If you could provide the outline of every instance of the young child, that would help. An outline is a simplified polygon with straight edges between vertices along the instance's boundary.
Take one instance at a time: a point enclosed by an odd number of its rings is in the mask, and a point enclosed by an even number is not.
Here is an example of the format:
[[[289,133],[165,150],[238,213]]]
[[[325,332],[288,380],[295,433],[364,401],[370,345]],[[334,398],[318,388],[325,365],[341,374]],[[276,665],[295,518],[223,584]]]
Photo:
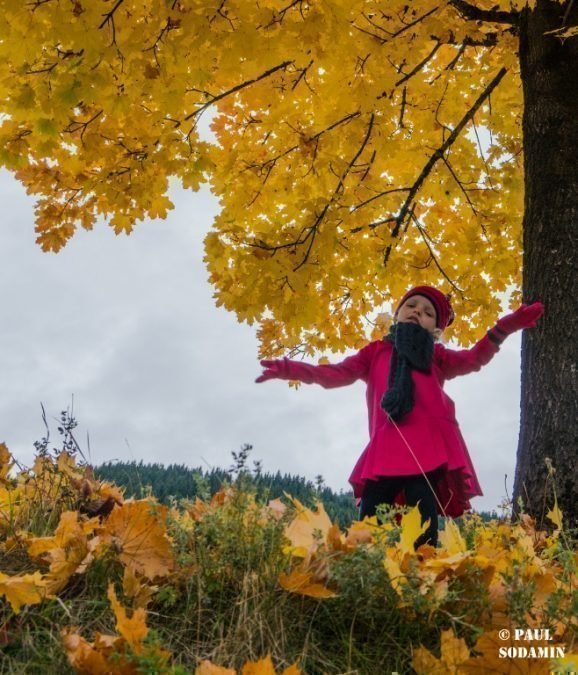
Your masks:
[[[356,498],[360,499],[360,519],[374,515],[379,504],[405,503],[410,506],[418,504],[423,524],[429,520],[428,528],[415,542],[415,548],[424,543],[437,544],[437,514],[457,517],[470,508],[470,498],[482,494],[469,454],[455,418],[454,402],[444,393],[443,385],[446,380],[478,370],[496,354],[502,341],[514,331],[533,326],[543,311],[543,304],[523,305],[516,311],[500,319],[477,344],[467,350],[452,350],[434,342],[455,317],[448,297],[434,287],[418,286],[408,291],[398,304],[389,334],[381,340],[372,342],[340,363],[317,366],[287,359],[262,360],[263,372],[256,382],[277,378],[318,384],[326,388],[349,385],[360,378],[367,383],[370,440],[349,477]]]

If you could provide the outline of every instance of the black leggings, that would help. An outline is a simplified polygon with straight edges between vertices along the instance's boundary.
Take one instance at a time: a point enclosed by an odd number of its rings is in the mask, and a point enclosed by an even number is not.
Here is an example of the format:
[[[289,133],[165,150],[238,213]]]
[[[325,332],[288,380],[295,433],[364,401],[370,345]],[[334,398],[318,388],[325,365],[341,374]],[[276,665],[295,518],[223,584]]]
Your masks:
[[[438,538],[438,520],[435,496],[430,486],[435,488],[436,480],[435,473],[427,473],[427,479],[422,475],[417,475],[381,478],[377,481],[370,481],[366,483],[360,506],[360,520],[367,516],[374,516],[378,504],[393,504],[394,497],[402,490],[405,494],[405,499],[408,506],[419,504],[422,526],[427,520],[431,521],[425,532],[413,543],[416,549],[425,542],[436,547]]]

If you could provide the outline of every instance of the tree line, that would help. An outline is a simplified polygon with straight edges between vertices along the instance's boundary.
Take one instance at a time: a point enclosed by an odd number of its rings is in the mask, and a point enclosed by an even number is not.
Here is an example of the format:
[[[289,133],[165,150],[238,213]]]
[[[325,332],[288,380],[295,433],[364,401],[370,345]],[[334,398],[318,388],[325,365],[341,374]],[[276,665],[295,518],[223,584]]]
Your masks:
[[[206,470],[201,467],[189,467],[183,464],[170,464],[121,461],[107,462],[95,467],[95,474],[99,479],[112,482],[125,489],[125,496],[139,499],[151,495],[166,504],[183,499],[209,498],[225,486],[233,484],[254,492],[258,501],[263,502],[290,495],[309,507],[313,507],[316,501],[321,501],[330,518],[345,530],[359,515],[352,491],[335,491],[326,485],[321,475],[316,476],[313,481],[297,474],[262,472],[261,461],[254,461],[252,468],[248,466],[248,458],[252,447],[246,443],[239,451],[232,453],[234,464],[227,469],[217,467]],[[498,517],[496,513],[482,512],[481,516],[487,520]]]

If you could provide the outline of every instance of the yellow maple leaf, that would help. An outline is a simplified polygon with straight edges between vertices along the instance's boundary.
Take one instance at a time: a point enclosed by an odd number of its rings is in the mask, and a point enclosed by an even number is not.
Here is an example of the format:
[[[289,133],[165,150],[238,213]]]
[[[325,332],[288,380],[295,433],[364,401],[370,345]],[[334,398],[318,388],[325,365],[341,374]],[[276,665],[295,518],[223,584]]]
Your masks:
[[[439,539],[442,547],[448,554],[452,555],[460,553],[465,553],[467,549],[466,544],[462,536],[456,523],[450,519],[446,519],[445,526],[443,530],[439,532]]]
[[[560,530],[562,529],[563,515],[562,511],[560,510],[556,501],[553,508],[547,512],[547,516],[549,520],[555,524],[557,529]]]
[[[128,618],[126,611],[117,598],[115,593],[113,584],[109,584],[107,594],[109,600],[116,618],[116,626],[119,633],[137,654],[142,650],[142,643],[148,633],[148,628],[146,625],[146,612],[143,608],[139,608],[134,611],[131,618]]]
[[[46,597],[48,597],[48,593],[46,588],[47,582],[40,572],[35,572],[31,574],[16,575],[12,576],[4,574],[0,571],[0,596],[4,596],[11,606],[14,612],[18,613],[23,605],[38,604]]]
[[[324,508],[322,503],[318,501],[316,511],[307,508],[297,499],[291,498],[292,501],[296,508],[296,514],[292,521],[286,526],[284,534],[291,544],[285,550],[292,553],[295,557],[304,557],[321,542],[325,542],[330,529],[332,525],[331,521]]]
[[[7,447],[4,443],[0,443],[0,482],[6,482],[8,474],[10,470],[13,465],[12,457]]]
[[[414,554],[414,543],[422,533],[426,530],[428,523],[421,524],[421,515],[417,506],[409,510],[409,513],[402,515],[401,524],[400,540],[397,547],[401,554],[410,553]]]
[[[93,553],[98,543],[97,539],[89,542],[88,535],[93,533],[98,525],[98,519],[80,522],[78,511],[67,511],[62,513],[57,527],[53,537],[45,537],[31,538],[26,541],[28,553],[31,557],[37,557],[44,553],[50,564],[49,573],[46,578],[50,592],[56,593],[64,587],[72,575],[76,573],[83,573],[94,557]]]
[[[258,661],[254,662],[247,662],[243,667],[241,671],[242,675],[276,675],[274,667],[270,656],[269,655]]]
[[[412,666],[418,675],[447,675],[453,673],[458,674],[461,666],[470,656],[470,652],[465,641],[461,638],[456,637],[452,629],[441,632],[441,655],[438,660],[429,650],[424,647],[419,647],[415,652],[412,662]]]
[[[510,653],[508,648],[517,647],[545,647],[548,643],[543,640],[536,640],[529,643],[515,643],[512,631],[507,631],[507,638],[499,630],[492,630],[481,635],[476,642],[474,650],[478,655],[471,657],[462,663],[460,667],[460,675],[486,675],[486,673],[495,673],[501,675],[549,675],[551,670],[547,659],[525,657],[520,660],[514,650]]]

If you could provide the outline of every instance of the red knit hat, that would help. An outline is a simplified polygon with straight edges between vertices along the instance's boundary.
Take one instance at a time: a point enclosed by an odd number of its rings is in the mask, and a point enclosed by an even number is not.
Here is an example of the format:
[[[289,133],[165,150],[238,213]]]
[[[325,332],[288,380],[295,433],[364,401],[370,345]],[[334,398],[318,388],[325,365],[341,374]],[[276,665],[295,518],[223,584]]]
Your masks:
[[[436,311],[436,326],[443,330],[453,322],[455,315],[450,303],[449,296],[444,294],[436,288],[429,286],[416,286],[408,291],[402,298],[398,304],[395,313],[396,315],[400,308],[411,296],[420,295],[425,297],[432,302]]]

